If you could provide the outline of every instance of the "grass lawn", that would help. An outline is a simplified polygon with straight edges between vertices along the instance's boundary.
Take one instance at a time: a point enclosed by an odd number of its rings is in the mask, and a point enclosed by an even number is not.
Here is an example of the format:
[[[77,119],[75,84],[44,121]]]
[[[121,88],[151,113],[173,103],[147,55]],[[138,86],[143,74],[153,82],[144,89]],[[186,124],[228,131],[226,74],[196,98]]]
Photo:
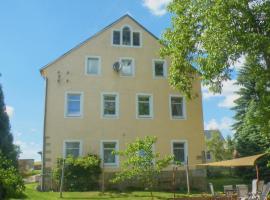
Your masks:
[[[126,193],[110,192],[106,192],[103,194],[100,192],[96,191],[93,192],[64,192],[63,195],[63,199],[71,199],[82,200],[89,199],[94,200],[107,199],[122,200],[126,199],[131,200],[137,200],[141,199],[146,200],[151,199],[150,192],[142,191]],[[57,192],[40,192],[36,191],[35,186],[36,188],[36,184],[26,184],[25,196],[23,199],[44,200],[51,200],[60,199],[59,197],[59,193]],[[173,198],[173,193],[167,192],[154,192],[155,199],[164,199]],[[188,195],[177,193],[176,196],[179,197],[187,197]],[[199,194],[194,194],[196,195],[192,195],[193,197],[200,196]]]

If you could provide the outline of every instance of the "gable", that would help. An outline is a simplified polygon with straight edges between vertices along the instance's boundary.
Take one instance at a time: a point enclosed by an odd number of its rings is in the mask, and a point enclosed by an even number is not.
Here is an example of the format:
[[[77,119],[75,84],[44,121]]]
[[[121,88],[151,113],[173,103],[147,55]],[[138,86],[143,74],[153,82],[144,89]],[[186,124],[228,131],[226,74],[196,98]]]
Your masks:
[[[91,45],[97,45],[101,46],[112,45],[112,31],[115,30],[121,30],[124,26],[128,26],[130,27],[132,31],[137,31],[141,33],[142,41],[144,47],[144,41],[149,41],[150,39],[150,43],[155,43],[158,47],[160,46],[159,41],[158,43],[159,38],[153,34],[133,18],[130,15],[126,14],[100,31],[95,34],[76,46],[53,61],[49,63],[40,69],[40,73],[44,76],[45,75],[45,71],[48,67],[52,66],[57,62],[63,59],[67,56],[68,56],[77,50],[84,47],[84,46]],[[107,35],[110,34],[110,36]]]

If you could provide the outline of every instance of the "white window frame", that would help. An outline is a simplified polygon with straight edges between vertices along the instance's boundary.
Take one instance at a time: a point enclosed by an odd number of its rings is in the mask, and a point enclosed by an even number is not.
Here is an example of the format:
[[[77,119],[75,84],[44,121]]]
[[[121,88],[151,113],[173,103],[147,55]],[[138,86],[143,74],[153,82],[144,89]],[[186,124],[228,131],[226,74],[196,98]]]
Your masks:
[[[111,33],[111,45],[116,47],[121,46],[122,42],[122,33],[121,29],[113,29]],[[118,45],[119,44],[114,44],[113,41],[114,37],[113,39],[114,34],[113,36],[114,31],[119,31],[120,33],[120,44]]]
[[[100,76],[101,74],[101,56],[95,56],[89,55],[85,57],[85,75],[90,76]],[[90,74],[86,71],[89,71],[87,70],[88,66],[88,60],[89,58],[93,58],[96,59],[97,57],[98,61],[98,73],[96,74]]]
[[[136,119],[153,119],[154,115],[153,106],[153,94],[147,93],[137,93],[136,96],[136,101],[135,99],[136,105]],[[150,115],[146,116],[139,115],[139,103],[138,98],[141,96],[149,96],[150,98]]]
[[[67,154],[66,156],[66,143],[69,142],[79,142],[79,149],[80,147],[79,152],[79,157],[82,156],[82,152],[83,144],[82,140],[72,139],[67,139],[69,140],[64,140],[63,143],[63,158],[66,158]]]
[[[113,163],[104,163],[104,145],[102,144],[107,143],[112,143],[112,142],[116,143],[115,150],[118,151],[119,151],[119,140],[101,140],[100,143],[100,154],[102,161],[103,164],[106,168],[106,166],[113,167],[119,167],[119,156],[117,155],[115,155],[115,161],[117,162]]]
[[[101,118],[104,119],[118,119],[119,117],[119,103],[120,105],[119,98],[119,93],[115,92],[102,92],[101,95]],[[115,95],[116,97],[116,109],[115,107],[116,112],[115,115],[104,115],[104,96],[106,96],[107,95]]]
[[[152,59],[152,63],[153,77],[155,79],[166,79],[167,77],[167,70],[168,72],[167,68],[167,64],[166,60],[162,59]],[[162,76],[156,76],[155,71],[155,62],[164,62],[163,67],[163,71],[164,75]]]
[[[174,139],[176,140],[171,140],[171,155],[174,156],[173,145],[175,143],[184,143],[184,164],[187,164],[187,159],[189,154],[188,153],[188,141],[186,140],[178,140]]]
[[[119,60],[121,66],[122,60],[128,60],[128,59],[132,61],[132,74],[130,75],[123,75],[122,70],[121,68],[120,73],[120,77],[134,77],[135,75],[135,62],[134,58],[130,57],[120,57]]]
[[[125,24],[119,29],[112,29],[111,36],[111,46],[116,47],[132,48],[141,48],[143,45],[142,35],[142,31],[133,29],[130,25],[126,24]],[[131,45],[123,45],[122,42],[122,31],[124,27],[129,27],[131,32]],[[140,45],[138,46],[133,46],[133,32],[138,32],[140,35]],[[121,45],[113,44],[113,32],[115,31],[120,31],[120,44]]]
[[[170,96],[169,94],[169,108],[170,116],[171,120],[186,120],[186,101],[184,96],[175,94],[171,94]],[[178,116],[180,117],[176,116],[173,116],[172,113],[172,105],[171,98],[174,97],[179,97],[183,98],[183,116]]]
[[[64,117],[67,118],[83,118],[83,111],[84,97],[84,93],[80,91],[66,91],[65,94],[64,112]],[[68,114],[68,95],[70,94],[75,94],[80,95],[80,113],[77,115],[72,115]]]

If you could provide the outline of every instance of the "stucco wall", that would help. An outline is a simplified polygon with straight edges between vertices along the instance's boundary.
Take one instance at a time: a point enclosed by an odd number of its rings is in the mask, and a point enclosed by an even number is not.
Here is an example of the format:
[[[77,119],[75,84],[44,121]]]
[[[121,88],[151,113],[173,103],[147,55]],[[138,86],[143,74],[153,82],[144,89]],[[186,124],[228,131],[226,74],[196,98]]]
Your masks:
[[[83,45],[52,64],[43,71],[48,80],[46,128],[45,155],[46,167],[50,167],[54,165],[57,157],[63,156],[63,140],[82,140],[83,154],[92,153],[100,154],[100,140],[119,140],[119,148],[124,149],[126,143],[134,141],[138,137],[143,137],[146,135],[153,135],[159,137],[154,151],[160,152],[161,156],[167,154],[171,154],[171,140],[187,140],[188,144],[189,167],[193,168],[195,164],[202,162],[201,153],[204,149],[204,139],[200,84],[198,79],[194,84],[194,90],[200,95],[192,101],[186,100],[186,120],[171,120],[169,106],[169,94],[180,94],[170,88],[167,79],[153,79],[152,59],[159,58],[159,51],[160,45],[158,41],[127,16],[111,27],[90,40]],[[112,29],[119,29],[126,24],[130,25],[135,30],[141,31],[142,35],[142,48],[137,48],[115,47],[111,45],[111,39]],[[78,91],[83,92],[83,118],[64,118],[64,111],[65,93],[68,91]],[[101,92],[118,92],[120,104],[118,119],[101,119]],[[153,95],[153,107],[154,114],[153,119],[136,119],[136,93],[149,93]],[[135,61],[135,77],[121,77],[112,68],[112,64],[121,57],[132,57]],[[101,76],[91,76],[85,75],[85,57],[90,56],[101,56]],[[60,82],[56,81],[60,73]],[[117,168],[107,169],[114,170]]]

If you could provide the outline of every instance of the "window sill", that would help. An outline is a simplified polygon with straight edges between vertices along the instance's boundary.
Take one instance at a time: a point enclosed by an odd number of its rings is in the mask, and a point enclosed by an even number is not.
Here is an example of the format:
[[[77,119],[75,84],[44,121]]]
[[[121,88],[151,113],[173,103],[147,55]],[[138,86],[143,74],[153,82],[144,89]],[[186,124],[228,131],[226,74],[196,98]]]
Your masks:
[[[185,116],[181,117],[177,117],[171,116],[171,120],[186,120],[186,117]]]
[[[137,116],[137,119],[153,119],[153,117],[151,116]]]

